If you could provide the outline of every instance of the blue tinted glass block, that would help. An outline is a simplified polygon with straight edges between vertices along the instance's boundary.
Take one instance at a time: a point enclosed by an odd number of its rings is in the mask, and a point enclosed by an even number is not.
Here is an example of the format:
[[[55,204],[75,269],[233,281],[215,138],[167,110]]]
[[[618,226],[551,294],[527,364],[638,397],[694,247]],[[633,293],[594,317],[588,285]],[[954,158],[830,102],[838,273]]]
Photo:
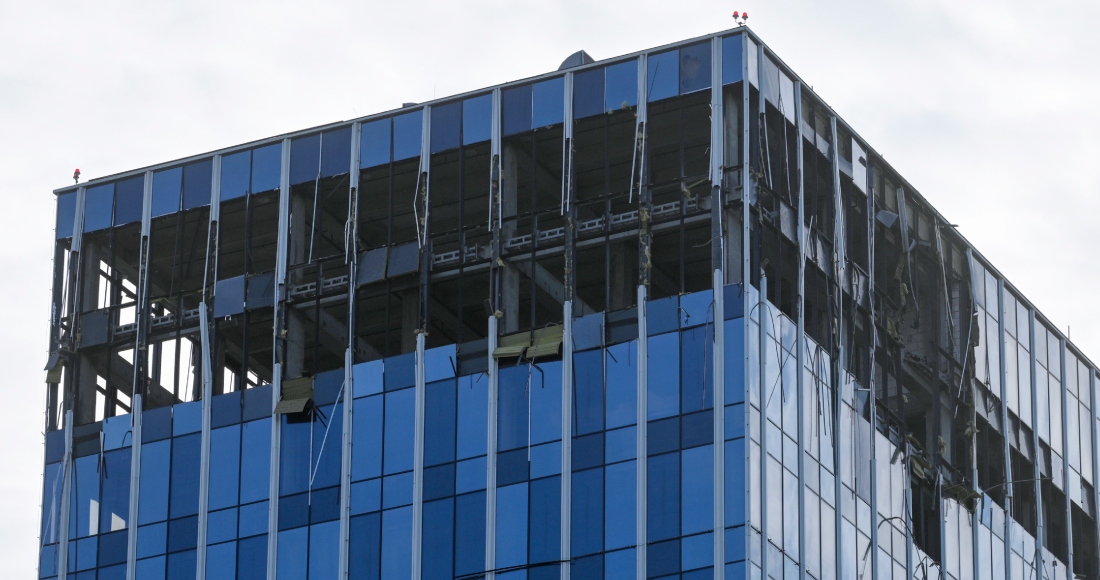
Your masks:
[[[177,553],[168,555],[167,570],[167,580],[189,580],[196,577],[197,564],[196,563],[196,551],[194,549],[184,552]]]
[[[312,525],[310,529],[309,568],[309,577],[317,579],[330,578],[337,578],[339,562],[339,521],[332,521],[324,523]]]
[[[125,580],[126,576],[126,564],[120,564],[113,566],[99,569],[98,572],[97,580]]]
[[[157,217],[177,212],[180,208],[183,169],[179,167],[155,172],[153,176],[151,217]]]
[[[278,530],[284,530],[298,528],[307,525],[309,521],[310,494],[306,493],[280,497],[278,520]]]
[[[415,382],[415,353],[408,353],[401,355],[395,356],[385,359],[385,372],[384,376],[385,390],[394,390],[406,387],[413,386]]]
[[[456,493],[463,493],[485,489],[487,476],[486,469],[486,457],[482,456],[474,459],[458,462],[456,466]]]
[[[589,350],[574,354],[574,393],[575,407],[573,421],[573,429],[574,435],[581,435],[602,431],[604,427],[604,394],[605,388],[603,374],[603,364],[604,352],[600,350]]]
[[[426,384],[425,403],[425,420],[424,465],[428,466],[455,461],[456,385],[454,379]]]
[[[480,375],[460,377],[458,381],[457,402],[457,457],[461,459],[485,454],[487,449],[488,379]]]
[[[208,546],[207,550],[206,575],[206,580],[235,580],[237,547],[236,542],[227,542]]]
[[[451,496],[455,494],[455,464],[452,463],[424,469],[423,482],[423,497],[425,501]]]
[[[744,364],[745,360],[744,333],[744,318],[725,321],[725,347],[724,366],[725,384],[724,389],[726,404],[743,402],[745,398],[745,392],[746,388]]]
[[[97,454],[76,459],[71,480],[72,498],[71,502],[69,539],[73,539],[98,534],[100,519],[98,513],[99,493],[100,489],[99,458]]]
[[[649,55],[647,60],[648,66],[648,74],[647,89],[648,101],[651,102],[679,95],[679,51],[670,51],[661,54]]]
[[[250,192],[254,194],[279,189],[281,178],[282,150],[281,142],[270,145],[254,149],[252,153],[251,185]]]
[[[498,451],[502,451],[527,446],[528,426],[528,367],[524,365],[500,369],[498,392],[498,414],[497,421]]]
[[[711,408],[713,404],[713,351],[712,347],[713,333],[709,326],[699,326],[681,332],[681,371],[680,375],[681,389],[681,412],[686,413]]]
[[[350,522],[349,537],[351,545],[356,547],[349,553],[349,577],[355,579],[364,579],[377,580],[379,576],[381,555],[381,513],[374,513],[351,518]]]
[[[200,453],[200,434],[193,434],[174,438],[172,446],[172,472],[169,511],[172,518],[194,515],[198,512],[199,473]]]
[[[648,418],[652,420],[679,414],[680,402],[680,388],[679,333],[673,332],[649,338],[647,399],[648,405]]]
[[[138,176],[115,183],[115,198],[114,225],[118,226],[138,222],[142,219],[144,195],[144,176]]]
[[[236,507],[223,510],[209,512],[207,523],[207,543],[213,543],[223,542],[237,538],[238,528],[238,512]]]
[[[636,576],[636,563],[637,557],[634,549],[628,549],[608,553],[604,557],[604,580],[633,580]],[[729,580],[742,580],[737,577],[733,577]]]
[[[742,525],[737,527],[727,528],[724,535],[725,549],[725,557],[728,562],[734,562],[746,559],[746,536],[745,538],[746,527]]]
[[[166,553],[167,539],[167,523],[162,522],[160,523],[138,527],[137,554],[138,559],[162,554]]]
[[[485,522],[486,496],[483,492],[456,497],[455,507],[455,576],[461,576],[485,571]]]
[[[636,540],[636,462],[632,461],[606,466],[604,480],[605,505],[604,520],[605,524],[604,541],[604,549],[611,550],[634,545]]]
[[[249,193],[252,158],[252,151],[242,151],[237,153],[223,156],[221,160],[221,168],[219,197],[221,201],[229,200],[245,196]]]
[[[269,510],[269,505],[267,501],[253,503],[239,507],[238,536],[242,538],[260,534],[266,533],[268,528]]]
[[[288,423],[284,414],[281,425],[280,467],[279,474],[280,478],[279,487],[279,495],[287,495],[306,491],[308,485],[311,468],[310,462],[311,454],[311,423]]]
[[[140,470],[139,510],[138,517],[141,524],[157,522],[167,519],[168,509],[169,476],[171,463],[171,441],[167,440],[153,443],[147,443],[142,446],[142,458]]]
[[[429,383],[445,379],[452,378],[456,375],[456,345],[450,345],[436,348],[425,351],[425,380]]]
[[[414,420],[415,394],[414,389],[407,389],[399,391],[387,393],[385,397],[384,469],[385,474],[396,473],[413,469]]]
[[[691,570],[714,565],[714,541],[712,533],[706,533],[698,535],[682,538],[681,543],[681,565],[684,570]]]
[[[646,309],[647,332],[651,336],[668,332],[679,328],[679,320],[680,316],[678,295],[668,297],[647,302]]]
[[[88,188],[85,192],[85,206],[83,228],[85,233],[108,228],[112,225],[112,216],[115,184],[109,184]]]
[[[531,444],[562,439],[561,397],[562,379],[562,365],[560,361],[536,364],[531,373],[531,423],[530,428]]]
[[[561,545],[561,477],[551,477],[530,482],[530,547],[529,562],[553,562],[560,559]],[[553,577],[557,577],[556,570]]]
[[[537,128],[562,123],[564,118],[564,76],[536,83],[533,87],[533,100],[532,127]]]
[[[271,384],[267,384],[247,389],[243,394],[244,399],[242,414],[242,421],[248,422],[259,419],[270,418],[273,408],[273,388]]]
[[[551,475],[556,475],[561,473],[562,450],[560,441],[554,442],[531,447],[530,452],[530,478],[534,479]]]
[[[302,527],[296,529],[280,531],[278,537],[277,564],[277,577],[302,579],[307,578],[308,548],[309,544],[308,537],[308,528]]]
[[[241,420],[241,404],[242,392],[238,391],[215,396],[211,400],[211,422],[212,428],[219,428],[231,425],[239,424]]]
[[[528,495],[527,484],[523,483],[499,488],[497,492],[497,507],[496,516],[497,538],[496,561],[495,566],[499,568],[515,566],[527,563],[528,511]]]
[[[507,136],[528,131],[532,128],[532,118],[531,114],[532,100],[532,89],[531,84],[519,87],[501,90],[501,99],[503,123],[503,136]]]
[[[608,347],[606,359],[607,374],[606,383],[606,424],[608,428],[615,428],[636,423],[637,377],[637,341],[625,342]]]
[[[680,328],[687,328],[704,324],[714,325],[713,290],[706,290],[681,296],[679,305],[680,323]]]
[[[628,61],[606,67],[606,108],[609,112],[636,106],[638,99],[638,85],[637,81],[638,65],[635,60]]]
[[[680,560],[681,552],[679,540],[672,540],[663,542],[650,544],[647,548],[647,577],[655,577],[678,573],[680,570]]]
[[[352,480],[357,481],[380,476],[382,472],[383,410],[383,397],[379,395],[355,400],[353,418],[354,416],[352,459]]]
[[[649,422],[647,426],[647,455],[656,455],[667,452],[677,450],[681,447],[680,442],[680,417],[677,416],[661,420]]]
[[[422,578],[426,580],[437,579],[453,579],[454,523],[454,504],[452,498],[439,501],[427,502],[423,507]]]
[[[194,402],[178,404],[172,407],[173,413],[173,436],[178,436],[201,431],[202,425],[202,401],[194,401]]]
[[[459,147],[462,116],[462,102],[453,102],[431,107],[430,142],[430,152],[434,153],[457,147]]]
[[[238,504],[238,491],[240,456],[240,425],[235,425],[211,430],[210,465],[209,508],[213,510],[233,506]]]
[[[747,474],[745,468],[745,439],[735,439],[725,443],[725,521],[727,525],[741,524],[746,521],[745,496]]]
[[[382,490],[383,488],[383,509],[413,504],[413,472],[407,472],[401,474],[388,476],[383,479]]]
[[[314,383],[314,405],[321,406],[331,405],[341,399],[340,395],[344,380],[344,370],[341,368],[320,373],[315,376]]]
[[[393,117],[393,160],[397,161],[417,157],[421,154],[423,127],[423,110],[418,110],[413,112]]]
[[[165,575],[166,559],[163,555],[159,557],[141,560],[136,563],[136,568],[137,578],[144,580],[165,580]]]
[[[321,136],[317,134],[295,138],[291,141],[290,168],[290,185],[308,182],[313,182],[320,176],[320,150]]]
[[[597,466],[603,464],[604,438],[603,432],[585,436],[574,438],[571,452],[572,460],[572,470],[579,470]]]
[[[109,566],[121,563],[125,563],[127,555],[127,530],[120,530],[112,533],[101,534],[99,538],[98,553],[98,567]]]
[[[573,109],[574,119],[579,119],[598,114],[603,113],[605,109],[604,98],[604,67],[576,73],[573,78]]]
[[[349,173],[351,164],[351,126],[347,126],[326,132],[321,135],[321,178],[328,177]]]
[[[183,209],[186,210],[210,204],[211,198],[212,176],[212,159],[206,159],[183,167]]]
[[[76,192],[62,194],[57,196],[57,205],[55,226],[56,234],[56,239],[62,239],[72,237],[75,216],[76,198]]]
[[[131,446],[132,442],[132,433],[131,429],[132,415],[122,415],[108,418],[103,421],[103,447],[105,451],[109,451]]]
[[[462,105],[462,112],[463,116],[462,123],[463,144],[471,144],[490,140],[492,124],[492,94],[466,99]]]
[[[391,127],[391,121],[389,118],[362,124],[361,129],[360,162],[361,168],[373,167],[389,163],[390,159]]]
[[[271,438],[271,419],[254,420],[243,424],[241,434],[242,446],[241,465],[240,498],[241,503],[249,503],[268,498],[269,488],[270,454]]]
[[[353,368],[353,373],[354,397],[357,398],[382,392],[383,388],[383,366],[384,364],[382,360],[371,361],[371,362],[356,364]]]
[[[743,39],[741,34],[722,38],[722,77],[723,84],[729,84],[743,80]]]
[[[381,560],[382,578],[386,579],[391,578],[397,579],[411,577],[411,548],[412,506],[382,512],[382,555]]]
[[[679,452],[649,457],[647,468],[648,493],[647,504],[647,514],[648,536],[649,540],[661,540],[680,536],[680,463]]]
[[[573,339],[573,351],[580,351],[601,346],[603,345],[604,327],[604,314],[601,312],[574,319],[572,327]]]
[[[131,448],[126,448],[108,452],[103,455],[103,464],[100,497],[99,516],[100,514],[99,532],[103,533],[121,530],[128,526],[129,518],[130,473],[131,461]]]
[[[635,458],[637,453],[637,431],[635,426],[608,431],[605,436],[605,456],[607,464]]]
[[[680,94],[686,94],[711,87],[711,42],[704,42],[679,49],[680,60],[679,75]]]
[[[513,451],[498,453],[497,458],[497,482],[498,486],[508,485],[529,479],[529,461],[527,448],[521,448]]]
[[[571,508],[571,553],[575,556],[598,553],[603,550],[604,500],[604,484],[603,469],[596,468],[572,473]]]
[[[198,526],[197,516],[191,516],[174,520],[170,520],[168,524],[168,553],[195,548],[197,544]]]
[[[682,451],[681,456],[682,467],[681,476],[682,510],[682,533],[689,534],[713,529],[713,447],[708,445]]]
[[[262,580],[266,578],[267,544],[267,536],[263,535],[239,541],[238,546],[237,573],[237,580]]]

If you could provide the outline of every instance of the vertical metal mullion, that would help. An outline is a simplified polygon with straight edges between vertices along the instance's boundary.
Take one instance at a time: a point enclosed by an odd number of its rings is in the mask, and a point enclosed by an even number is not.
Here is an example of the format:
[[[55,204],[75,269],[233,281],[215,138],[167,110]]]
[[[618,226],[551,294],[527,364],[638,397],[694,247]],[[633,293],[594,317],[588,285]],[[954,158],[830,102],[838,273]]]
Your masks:
[[[1041,471],[1039,462],[1041,461],[1041,450],[1038,435],[1038,394],[1036,388],[1037,369],[1036,364],[1035,341],[1035,311],[1029,307],[1029,357],[1032,405],[1032,431],[1033,447],[1035,451],[1035,460],[1033,464],[1034,494],[1037,527],[1035,556],[1036,580],[1042,580],[1046,577],[1043,554],[1044,538],[1045,534],[1041,488]]]
[[[486,580],[495,580],[496,516],[496,489],[497,471],[496,467],[497,431],[497,409],[499,378],[498,364],[493,352],[497,349],[498,335],[497,331],[498,317],[490,316],[488,320],[488,389],[486,487],[486,519],[485,558]]]
[[[839,147],[836,115],[830,115],[831,155],[834,201],[834,247],[836,263],[834,267],[840,310],[836,314],[837,320],[844,321],[843,308],[844,300],[843,289],[847,274],[845,229],[843,196],[840,183]],[[844,340],[845,334],[842,321],[837,337],[838,345],[836,351],[840,355],[833,361],[835,369],[832,400],[833,415],[831,425],[835,440],[833,446],[834,486],[834,536],[838,554],[842,552],[842,522],[841,507],[843,484],[840,466],[840,448],[839,444],[840,410],[843,404],[839,396],[845,358]],[[842,558],[836,558],[836,577],[841,578]],[[941,530],[940,538],[944,537],[942,531],[943,525],[942,518],[940,522]]]
[[[1072,577],[1074,554],[1073,546],[1072,501],[1069,491],[1069,480],[1070,468],[1068,458],[1069,445],[1068,440],[1069,435],[1067,427],[1069,423],[1067,419],[1068,409],[1068,394],[1066,368],[1066,341],[1064,337],[1059,337],[1061,398],[1062,432],[1063,451],[1062,458],[1063,468],[1062,487],[1064,491],[1065,499],[1064,503],[1067,553],[1067,560],[1065,564],[1068,572]]]
[[[638,346],[636,398],[637,402],[637,464],[636,481],[637,491],[636,532],[637,536],[636,545],[636,576],[638,580],[647,580],[647,515],[648,481],[647,477],[648,463],[647,459],[648,405],[647,395],[648,369],[648,340],[646,310],[646,296],[647,288],[640,284],[637,288],[637,312]]]
[[[426,382],[425,342],[426,334],[419,331],[416,336],[415,374],[414,463],[413,498],[412,547],[412,559],[411,576],[412,580],[418,580],[421,576],[422,533],[424,452],[425,408]]]
[[[204,276],[203,299],[199,306],[201,357],[200,365],[202,382],[201,408],[202,416],[199,483],[198,514],[198,529],[196,555],[196,580],[204,580],[206,573],[207,526],[209,503],[209,486],[211,446],[212,411],[212,379],[213,367],[211,357],[211,347],[209,317],[207,302],[210,281]],[[210,247],[210,240],[217,242],[217,238],[211,234],[217,229],[220,213],[220,183],[221,155],[215,155],[212,160],[211,206],[208,223],[207,248],[204,265],[204,274],[210,271],[209,263],[217,253],[217,246]],[[180,318],[182,323],[182,312]]]
[[[874,288],[875,272],[875,245],[874,241],[875,223],[873,176],[872,164],[868,163],[865,187],[868,199],[868,212],[867,221],[871,242],[868,249],[868,265],[869,269],[868,284],[868,297],[870,306],[871,330],[872,334],[870,364],[870,378],[868,382],[869,432],[870,492],[871,496],[870,509],[870,538],[871,544],[870,565],[872,573],[870,578],[878,579],[879,519],[877,485],[877,392],[875,366],[876,353],[875,346],[878,342],[878,328],[875,322],[875,292]],[[867,152],[868,148],[861,143],[861,149]],[[858,163],[858,159],[853,159],[853,163]]]
[[[752,305],[749,289],[751,285],[750,221],[751,215],[750,206],[752,202],[751,154],[750,107],[751,81],[750,76],[749,47],[754,45],[746,32],[741,35],[742,49],[742,77],[741,138],[741,232],[741,257],[742,311],[744,315],[742,342],[743,346],[742,360],[745,408],[742,419],[748,433],[753,411],[748,390],[752,384],[750,352]],[[752,571],[751,554],[752,530],[751,495],[752,487],[749,480],[753,475],[753,467],[751,463],[752,434],[745,436],[745,449],[742,463],[745,495],[737,500],[744,502],[746,516],[745,553],[750,562],[746,566],[751,577]]]
[[[291,139],[286,137],[282,142],[281,155],[279,209],[275,281],[273,340],[272,408],[276,407],[280,399],[282,385],[281,334],[285,321],[281,315],[281,309],[286,297],[287,258],[289,237],[289,213],[290,191],[289,176]],[[267,580],[276,580],[277,566],[280,462],[281,448],[281,420],[279,415],[273,414],[272,419],[269,489],[269,506],[267,568]]]
[[[761,537],[761,565],[762,575],[766,577],[768,568],[767,506],[768,494],[767,482],[766,413],[767,397],[766,376],[767,329],[764,321],[771,322],[771,312],[767,302],[767,281],[761,266],[758,302],[759,336],[759,353],[760,391],[759,395],[760,413],[760,431],[759,435],[760,453],[760,463],[757,467],[750,465],[750,469],[758,469],[760,473]],[[761,86],[764,75],[764,58],[762,45],[755,45],[757,79]],[[758,85],[757,102],[759,115],[766,109],[763,87]],[[758,132],[762,122],[758,117]],[[776,331],[776,340],[780,337]]]
[[[68,562],[69,513],[71,506],[73,460],[72,455],[73,449],[72,440],[73,432],[72,425],[74,414],[71,408],[65,411],[63,431],[65,444],[62,466],[62,489],[59,512],[59,531],[57,575],[59,580],[65,580],[67,576]],[[127,534],[136,537],[136,532],[131,531]],[[136,526],[130,526],[132,530]]]
[[[347,257],[348,275],[349,280],[347,289],[348,321],[347,347],[345,351],[343,398],[343,425],[341,443],[340,538],[339,543],[338,580],[345,580],[349,573],[350,539],[350,502],[354,408],[354,374],[356,334],[356,286],[358,263],[358,190],[360,167],[361,123],[353,123],[349,180],[350,192],[348,222],[345,252]]]
[[[1012,522],[1014,487],[1009,436],[1010,425],[1007,406],[1007,370],[1005,362],[1006,349],[1005,345],[1004,304],[1004,279],[998,279],[997,311],[998,315],[998,332],[997,336],[1000,362],[998,371],[1000,378],[1001,417],[1002,429],[1004,434],[1003,443],[1006,494],[1005,499],[1005,505],[1008,510],[1008,515],[1005,519],[1004,542],[1004,552],[1006,577],[1011,578],[1011,558]]]
[[[799,248],[797,312],[796,384],[797,400],[797,441],[798,459],[797,463],[799,519],[798,526],[799,561],[798,572],[800,580],[806,578],[806,544],[805,513],[806,509],[805,478],[805,426],[804,397],[805,351],[807,339],[805,335],[805,277],[806,248],[808,231],[805,226],[804,155],[802,124],[802,103],[801,98],[802,82],[795,82],[794,91],[795,125],[797,133],[797,170],[796,175],[798,191],[798,217],[797,232]],[[815,509],[821,509],[818,504]]]
[[[724,249],[723,218],[724,206],[722,193],[724,152],[723,65],[723,37],[716,37],[712,39],[711,102],[711,128],[710,162],[712,229],[712,249],[713,325],[712,362],[713,366],[712,383],[714,412],[713,431],[714,450],[713,455],[713,494],[714,517],[713,522],[714,580],[725,580],[725,412],[724,387],[725,383],[724,366],[725,343],[724,326]]]
[[[571,573],[571,547],[570,543],[571,533],[571,478],[572,468],[571,464],[572,422],[574,402],[573,397],[573,378],[572,301],[567,299],[563,306],[563,333],[562,396],[561,401],[562,407],[561,420],[562,438],[561,501],[560,506],[561,542],[560,555],[562,580],[569,580]]]
[[[1096,406],[1098,402],[1096,395],[1096,373],[1091,367],[1087,367],[1090,375],[1089,380],[1089,386],[1090,410],[1089,419],[1091,424],[1090,431],[1092,456],[1091,461],[1092,465],[1093,511],[1094,511],[1093,518],[1096,519],[1096,514],[1097,506],[1100,506],[1100,488],[1097,484],[1100,479],[1100,465],[1098,465],[1097,442],[1098,437],[1097,428],[1097,411]],[[1097,548],[1097,553],[1100,553],[1100,537],[1098,537],[1096,546]]]

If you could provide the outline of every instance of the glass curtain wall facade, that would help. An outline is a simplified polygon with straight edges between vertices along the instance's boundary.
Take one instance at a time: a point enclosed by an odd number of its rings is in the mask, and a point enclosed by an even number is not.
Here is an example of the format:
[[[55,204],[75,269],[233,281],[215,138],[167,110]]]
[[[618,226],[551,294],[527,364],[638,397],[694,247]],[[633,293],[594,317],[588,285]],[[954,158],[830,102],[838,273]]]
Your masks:
[[[1096,368],[748,29],[742,28],[394,111],[258,142],[58,190],[39,577],[45,579],[577,579],[1098,578]]]

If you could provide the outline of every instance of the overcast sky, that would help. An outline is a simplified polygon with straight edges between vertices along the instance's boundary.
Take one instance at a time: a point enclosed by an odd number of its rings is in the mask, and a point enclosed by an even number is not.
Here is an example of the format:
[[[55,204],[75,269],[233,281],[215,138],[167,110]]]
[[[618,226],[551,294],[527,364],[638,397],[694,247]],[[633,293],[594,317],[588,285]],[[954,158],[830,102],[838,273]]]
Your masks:
[[[1097,275],[1095,220],[1100,204],[1100,106],[1100,37],[1093,28],[1100,19],[1100,2],[1056,0],[1042,3],[932,0],[856,1],[769,0],[728,3],[710,0],[389,2],[192,0],[181,2],[0,0],[0,251],[5,281],[0,287],[0,358],[4,369],[5,417],[0,423],[0,559],[5,577],[31,578],[35,568],[41,487],[43,382],[46,357],[55,188],[69,184],[75,166],[89,179],[324,123],[351,118],[554,70],[565,57],[582,47],[598,60],[732,27],[731,11],[749,10],[751,27],[809,84],[1063,331],[1070,327],[1073,341],[1100,362],[1100,309],[1095,308]]]

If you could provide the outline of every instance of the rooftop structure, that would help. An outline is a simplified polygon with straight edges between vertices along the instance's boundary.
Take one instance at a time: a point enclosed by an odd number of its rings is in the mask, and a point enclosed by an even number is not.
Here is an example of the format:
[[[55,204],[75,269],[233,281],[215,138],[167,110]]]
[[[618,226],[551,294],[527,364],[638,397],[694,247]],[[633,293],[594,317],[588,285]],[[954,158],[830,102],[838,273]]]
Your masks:
[[[47,405],[40,578],[275,578],[490,579],[513,580],[655,578],[1099,578],[1096,367],[751,31],[744,27],[603,61],[578,52],[549,74],[59,188]]]

